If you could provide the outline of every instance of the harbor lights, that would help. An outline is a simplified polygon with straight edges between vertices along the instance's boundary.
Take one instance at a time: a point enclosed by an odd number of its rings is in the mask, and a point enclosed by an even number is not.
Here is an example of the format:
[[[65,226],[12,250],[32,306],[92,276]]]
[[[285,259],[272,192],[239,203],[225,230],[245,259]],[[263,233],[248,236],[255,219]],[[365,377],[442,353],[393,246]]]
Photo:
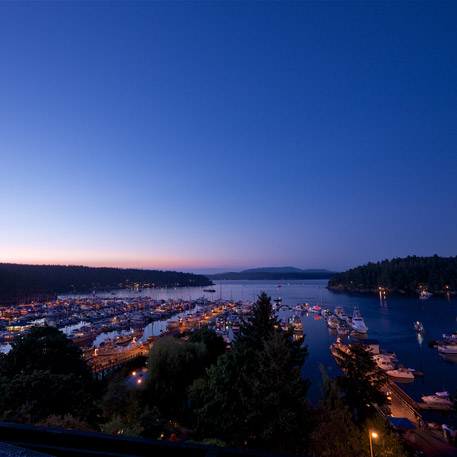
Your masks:
[[[379,436],[377,432],[373,430],[369,430],[369,434],[370,450],[370,456],[373,457],[372,440],[373,439],[377,439],[378,437]]]

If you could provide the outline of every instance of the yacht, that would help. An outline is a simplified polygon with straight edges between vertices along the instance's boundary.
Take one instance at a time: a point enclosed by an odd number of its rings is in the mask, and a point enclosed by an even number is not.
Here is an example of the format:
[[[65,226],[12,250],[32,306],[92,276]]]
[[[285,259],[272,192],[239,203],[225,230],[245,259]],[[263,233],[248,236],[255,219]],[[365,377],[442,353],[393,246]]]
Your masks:
[[[421,397],[424,403],[438,405],[448,406],[452,406],[454,404],[453,403],[450,399],[449,392],[445,391],[441,392],[436,392],[435,395],[425,396]]]
[[[336,329],[339,324],[339,321],[337,317],[333,315],[332,315],[328,318],[327,323],[328,327],[333,328],[331,329]]]
[[[445,344],[440,344],[437,346],[438,352],[445,354],[457,354],[457,343],[443,343]]]
[[[412,372],[410,370],[402,368],[397,368],[399,369],[389,370],[386,371],[387,375],[393,378],[405,380],[414,380],[414,376]]]
[[[354,308],[354,310],[352,318],[352,323],[351,325],[353,329],[360,333],[367,333],[368,329],[369,328],[365,325],[364,321],[357,308]]]
[[[379,367],[386,371],[390,371],[395,370],[395,367],[388,356],[381,354],[377,354],[379,355],[374,355],[373,357]]]

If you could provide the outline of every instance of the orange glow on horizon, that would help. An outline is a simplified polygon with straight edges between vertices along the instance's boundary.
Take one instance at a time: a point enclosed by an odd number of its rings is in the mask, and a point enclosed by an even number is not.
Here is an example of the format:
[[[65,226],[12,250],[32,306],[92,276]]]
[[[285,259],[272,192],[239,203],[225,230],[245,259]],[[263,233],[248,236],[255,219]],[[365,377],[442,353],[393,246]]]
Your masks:
[[[202,258],[196,259],[183,256],[178,257],[174,255],[166,256],[156,256],[152,254],[142,253],[112,252],[105,251],[73,250],[63,250],[39,248],[1,248],[0,263],[13,263],[37,265],[80,265],[94,267],[131,268],[158,270],[175,270],[207,268],[220,268],[220,264],[212,260]]]

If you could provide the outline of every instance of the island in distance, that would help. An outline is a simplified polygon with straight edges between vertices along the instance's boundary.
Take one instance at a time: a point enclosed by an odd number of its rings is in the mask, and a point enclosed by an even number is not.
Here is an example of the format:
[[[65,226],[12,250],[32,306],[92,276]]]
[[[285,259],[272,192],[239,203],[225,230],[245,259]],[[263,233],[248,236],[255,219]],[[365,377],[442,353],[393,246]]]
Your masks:
[[[229,272],[210,275],[204,275],[211,280],[291,280],[325,279],[330,279],[336,272],[323,269],[309,269],[305,270],[292,267],[268,267],[264,268],[249,269],[239,272]]]

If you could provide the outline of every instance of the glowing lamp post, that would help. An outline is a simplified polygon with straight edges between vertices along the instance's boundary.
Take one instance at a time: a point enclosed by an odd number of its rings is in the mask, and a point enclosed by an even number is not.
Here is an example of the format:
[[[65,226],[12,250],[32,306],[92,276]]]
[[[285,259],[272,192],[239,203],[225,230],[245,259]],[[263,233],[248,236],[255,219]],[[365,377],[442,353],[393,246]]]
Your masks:
[[[370,456],[373,457],[372,440],[372,439],[376,439],[378,438],[378,434],[377,432],[373,430],[369,430],[369,434],[370,450]]]

